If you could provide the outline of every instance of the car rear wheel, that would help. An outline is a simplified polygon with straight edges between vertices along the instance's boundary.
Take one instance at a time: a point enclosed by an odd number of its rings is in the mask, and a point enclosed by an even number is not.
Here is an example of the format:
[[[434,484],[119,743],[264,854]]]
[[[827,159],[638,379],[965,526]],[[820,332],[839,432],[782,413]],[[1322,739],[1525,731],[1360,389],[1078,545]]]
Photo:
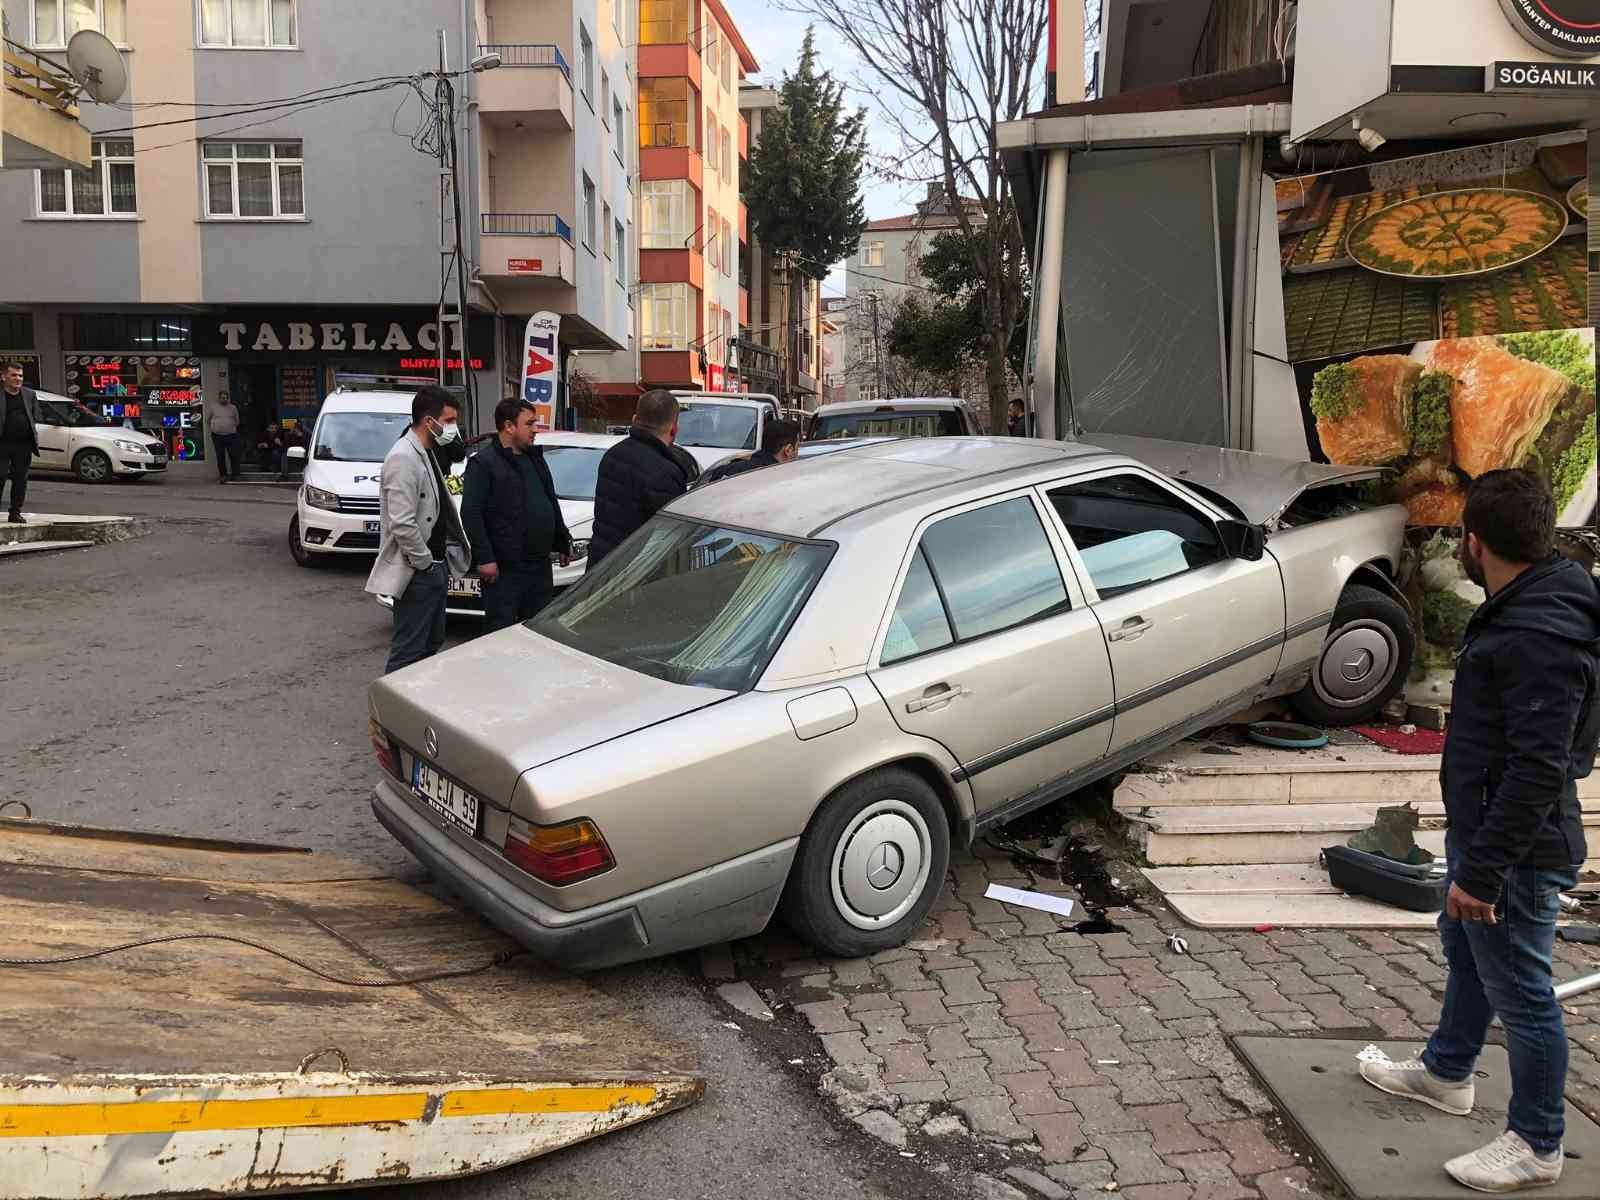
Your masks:
[[[821,806],[802,838],[782,902],[784,915],[796,934],[820,950],[840,957],[859,957],[897,946],[913,935],[936,899],[948,867],[950,840],[945,814],[932,788],[914,773],[900,768],[887,768],[869,773],[843,786]]]
[[[1395,599],[1374,588],[1358,584],[1347,587],[1334,614],[1331,629],[1307,685],[1293,698],[1293,707],[1303,719],[1321,725],[1351,725],[1374,719],[1405,684],[1414,654],[1414,637],[1410,615]]]
[[[93,449],[85,449],[74,458],[72,466],[76,477],[83,483],[103,483],[109,481],[113,475],[111,460],[103,452]]]
[[[310,568],[320,566],[322,562],[321,556],[312,553],[307,550],[301,537],[298,522],[298,513],[291,518],[288,533],[288,541],[291,554],[297,564],[303,567]]]

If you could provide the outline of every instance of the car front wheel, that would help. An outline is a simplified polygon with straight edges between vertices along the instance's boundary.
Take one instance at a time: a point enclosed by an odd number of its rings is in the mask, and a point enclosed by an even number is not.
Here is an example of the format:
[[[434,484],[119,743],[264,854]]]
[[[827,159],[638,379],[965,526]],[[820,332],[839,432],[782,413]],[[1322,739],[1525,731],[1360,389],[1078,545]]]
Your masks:
[[[1414,637],[1410,615],[1394,598],[1374,588],[1358,584],[1347,587],[1339,603],[1311,679],[1293,699],[1293,706],[1302,718],[1316,724],[1339,726],[1357,724],[1373,719],[1406,683],[1414,651]]]
[[[783,898],[783,913],[796,934],[825,953],[843,957],[860,957],[900,945],[916,932],[940,891],[948,867],[950,840],[945,814],[932,788],[914,773],[901,768],[883,768],[845,784],[822,805],[803,836]]]
[[[307,550],[302,539],[298,522],[298,513],[291,520],[288,532],[288,542],[292,557],[297,564],[303,567],[310,568],[322,565],[320,557]]]
[[[113,475],[112,465],[109,457],[99,450],[87,449],[80,452],[73,461],[73,470],[77,478],[83,483],[103,483],[109,481]]]

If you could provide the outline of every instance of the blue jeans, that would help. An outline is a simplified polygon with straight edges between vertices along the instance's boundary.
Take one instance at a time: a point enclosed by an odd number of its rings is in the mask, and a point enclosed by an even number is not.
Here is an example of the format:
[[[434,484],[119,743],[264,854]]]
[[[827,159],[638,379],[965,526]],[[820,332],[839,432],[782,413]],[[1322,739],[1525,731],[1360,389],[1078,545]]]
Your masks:
[[[1495,908],[1497,924],[1462,922],[1442,913],[1437,924],[1450,970],[1440,1022],[1421,1058],[1431,1072],[1440,1079],[1459,1083],[1471,1077],[1493,1016],[1498,1016],[1506,1032],[1512,1087],[1507,1125],[1542,1155],[1560,1148],[1564,1135],[1564,1092],[1569,1050],[1560,1006],[1552,991],[1552,957],[1560,892],[1575,885],[1578,871],[1517,867],[1510,872]],[[1458,860],[1447,843],[1448,878],[1454,878]]]
[[[390,673],[437,653],[443,647],[446,631],[448,573],[445,563],[436,562],[429,570],[416,572],[403,592],[394,598],[392,646],[384,673]]]

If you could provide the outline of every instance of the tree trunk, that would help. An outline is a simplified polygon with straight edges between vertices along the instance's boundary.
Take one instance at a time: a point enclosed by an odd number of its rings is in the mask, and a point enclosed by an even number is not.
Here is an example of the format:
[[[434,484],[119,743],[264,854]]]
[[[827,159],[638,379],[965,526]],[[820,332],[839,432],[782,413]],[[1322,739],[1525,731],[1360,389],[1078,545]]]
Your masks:
[[[991,335],[986,348],[985,361],[985,374],[989,400],[990,426],[991,436],[1001,436],[1001,432],[1007,428],[1009,400],[1008,366],[1005,342]]]

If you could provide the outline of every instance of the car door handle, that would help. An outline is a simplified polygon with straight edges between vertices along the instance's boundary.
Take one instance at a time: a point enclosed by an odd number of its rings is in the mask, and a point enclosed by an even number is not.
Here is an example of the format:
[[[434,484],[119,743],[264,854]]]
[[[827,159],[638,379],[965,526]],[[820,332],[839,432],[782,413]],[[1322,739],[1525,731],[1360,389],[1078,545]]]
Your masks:
[[[1137,640],[1153,627],[1153,622],[1141,617],[1133,617],[1126,620],[1122,626],[1108,635],[1108,640],[1114,642],[1130,641]]]
[[[907,702],[905,708],[908,713],[939,710],[962,696],[969,694],[968,689],[941,682],[928,687],[921,698]]]

